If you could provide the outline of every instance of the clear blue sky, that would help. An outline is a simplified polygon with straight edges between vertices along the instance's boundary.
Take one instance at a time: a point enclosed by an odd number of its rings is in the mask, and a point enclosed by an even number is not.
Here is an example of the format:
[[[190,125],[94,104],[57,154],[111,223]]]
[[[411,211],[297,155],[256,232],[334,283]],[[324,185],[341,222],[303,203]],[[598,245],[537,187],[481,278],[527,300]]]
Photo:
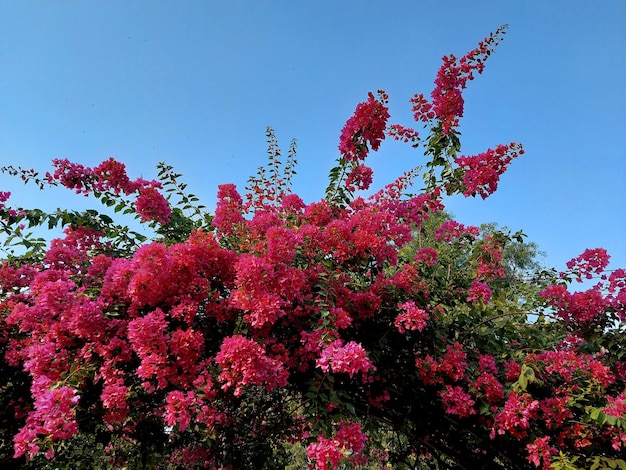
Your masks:
[[[292,1],[100,1],[0,0],[0,163],[47,169],[52,158],[65,158],[92,166],[111,156],[125,162],[132,177],[154,178],[156,162],[167,161],[184,174],[191,190],[212,207],[219,183],[235,182],[242,191],[248,176],[265,162],[265,126],[273,126],[285,151],[292,137],[297,138],[299,166],[294,188],[309,202],[323,197],[327,174],[337,156],[338,137],[344,122],[370,90],[384,89],[390,94],[392,121],[411,125],[409,98],[416,92],[429,93],[443,54],[463,54],[503,23],[511,25],[505,40],[490,59],[484,74],[468,86],[462,129],[464,154],[474,154],[500,143],[523,141],[527,153],[504,174],[499,191],[486,201],[454,199],[447,202],[448,209],[464,224],[495,222],[526,233],[547,253],[546,264],[559,267],[588,247],[605,247],[613,256],[612,267],[626,266],[626,164],[624,139],[626,135],[626,4],[623,0],[427,1],[306,0]],[[424,160],[421,152],[388,141],[371,159],[377,188]],[[41,194],[0,176],[0,190],[13,190],[12,203],[51,209],[63,205],[85,205],[85,201],[57,192]]]

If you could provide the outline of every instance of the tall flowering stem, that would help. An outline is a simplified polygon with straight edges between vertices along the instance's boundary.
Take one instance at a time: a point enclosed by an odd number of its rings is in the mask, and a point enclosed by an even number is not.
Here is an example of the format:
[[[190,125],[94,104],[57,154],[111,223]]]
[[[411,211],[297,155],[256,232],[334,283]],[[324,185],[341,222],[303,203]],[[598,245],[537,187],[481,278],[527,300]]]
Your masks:
[[[338,161],[338,165],[331,169],[329,176],[330,183],[326,191],[326,196],[329,201],[342,204],[349,203],[355,190],[367,190],[372,182],[372,172],[370,168],[363,164],[371,150],[377,151],[386,134],[387,121],[390,117],[388,107],[388,96],[383,90],[378,90],[378,99],[370,92],[368,96],[368,100],[358,105],[352,117],[348,119],[340,135],[339,150],[341,155]]]

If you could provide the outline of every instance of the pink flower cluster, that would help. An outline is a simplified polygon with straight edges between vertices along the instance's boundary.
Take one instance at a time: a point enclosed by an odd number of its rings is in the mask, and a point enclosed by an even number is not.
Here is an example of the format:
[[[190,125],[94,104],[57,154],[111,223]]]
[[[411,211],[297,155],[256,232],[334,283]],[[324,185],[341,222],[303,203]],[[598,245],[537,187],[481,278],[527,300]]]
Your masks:
[[[466,392],[459,386],[446,385],[446,389],[438,393],[443,401],[443,406],[446,412],[446,413],[455,415],[462,418],[467,417],[477,412],[474,407],[475,403],[470,394]]]
[[[164,417],[165,424],[172,427],[177,426],[180,431],[183,432],[188,428],[195,413],[195,407],[202,403],[193,391],[183,392],[179,390],[176,390],[169,393],[166,398],[166,403]]]
[[[450,380],[454,382],[458,382],[466,378],[467,361],[467,355],[463,350],[463,346],[458,342],[446,346],[446,352],[439,362],[429,354],[424,357],[416,357],[415,363],[420,379],[427,385],[432,385],[441,384],[446,380]]]
[[[365,444],[368,438],[362,431],[359,423],[340,423],[340,427],[336,433],[334,438],[327,438],[323,436],[319,436],[317,442],[311,443],[307,448],[307,457],[314,462],[314,468],[318,470],[328,470],[338,468],[341,461],[345,459],[357,463],[361,463],[360,455],[365,448]]]
[[[137,198],[135,204],[135,209],[143,222],[153,220],[161,224],[167,223],[170,219],[171,209],[166,199],[159,191],[163,186],[157,181],[147,181],[141,178],[131,181],[126,172],[125,165],[112,158],[110,158],[93,169],[79,164],[73,163],[66,159],[53,159],[53,164],[56,168],[55,172],[46,174],[46,180],[51,184],[59,183],[69,189],[73,189],[76,193],[87,195],[94,193],[110,192],[116,195],[122,193],[126,196],[137,192]]]
[[[480,280],[489,280],[504,277],[505,273],[502,263],[503,249],[502,244],[496,240],[493,236],[487,235],[481,245],[480,243],[477,261],[478,265],[476,278]]]
[[[626,390],[620,394],[615,397],[607,397],[608,404],[603,411],[606,414],[620,419],[626,415]]]
[[[478,377],[473,385],[477,397],[484,396],[488,404],[493,406],[498,404],[504,399],[504,389],[502,384],[498,380],[495,375],[495,372],[492,373],[483,371]]]
[[[565,320],[578,325],[589,325],[604,321],[606,308],[610,304],[598,289],[593,288],[580,292],[570,293],[565,286],[559,284],[548,286],[538,294],[549,302],[552,306],[556,308],[557,314]]]
[[[262,439],[268,422],[238,422],[240,413],[226,413],[239,404],[257,406],[256,395],[285,386],[285,396],[325,386],[333,395],[331,402],[302,407],[303,417],[292,416],[293,408],[275,400],[266,416],[285,413],[299,423],[282,423],[278,438],[309,439],[307,432],[331,426],[338,430],[330,437],[320,435],[307,447],[307,456],[321,470],[346,464],[361,465],[367,437],[358,423],[338,422],[333,413],[344,408],[367,419],[366,408],[382,416],[401,416],[413,397],[392,386],[399,379],[410,381],[410,394],[437,398],[438,412],[452,415],[435,426],[468,418],[479,446],[491,439],[519,439],[518,452],[533,465],[548,467],[555,448],[578,451],[588,446],[621,451],[626,435],[618,426],[596,425],[581,404],[616,418],[624,416],[626,365],[613,359],[610,345],[596,354],[583,353],[589,325],[596,336],[618,318],[626,319],[626,271],[617,270],[586,292],[570,293],[561,285],[547,287],[541,294],[580,337],[572,335],[555,349],[534,352],[517,336],[483,336],[482,328],[467,328],[469,318],[483,325],[499,316],[499,310],[470,307],[488,304],[499,283],[489,281],[504,275],[501,242],[489,235],[477,241],[478,229],[448,220],[435,231],[431,246],[420,246],[412,259],[401,251],[432,214],[443,209],[439,186],[426,194],[404,197],[403,193],[419,171],[413,169],[370,198],[353,198],[340,205],[324,200],[306,205],[297,195],[278,196],[271,183],[253,188],[257,198],[244,204],[234,185],[220,185],[213,232],[193,231],[184,243],[149,243],[118,257],[96,231],[81,227],[66,229],[62,239],[53,240],[40,262],[19,266],[11,260],[0,263],[0,341],[7,364],[29,375],[31,387],[15,410],[24,425],[14,440],[16,456],[42,453],[51,458],[55,442],[77,434],[76,411],[97,401],[98,422],[117,432],[133,432],[149,412],[177,444],[181,437],[194,445],[175,450],[182,463],[209,465],[214,444],[229,436],[238,444],[248,438]],[[165,223],[169,208],[157,182],[129,179],[123,164],[110,159],[93,169],[58,159],[48,182],[111,199],[137,194],[136,209],[142,219]],[[493,37],[463,58],[446,57],[429,104],[421,95],[412,100],[417,120],[441,120],[432,132],[454,144],[454,129],[463,113],[462,89],[478,73],[497,38]],[[362,163],[368,152],[379,148],[389,116],[384,93],[377,101],[371,93],[342,130],[340,148],[348,192],[369,188],[372,171]],[[490,195],[510,161],[523,151],[512,143],[473,157],[459,157],[466,194]],[[580,278],[603,274],[609,259],[604,249],[589,250],[567,265]],[[459,253],[462,266],[452,286],[444,269],[449,253]],[[406,142],[418,143],[417,131],[392,125],[387,134]],[[406,334],[429,326],[434,335]],[[0,191],[0,210],[9,195]],[[465,266],[476,268],[469,276]]]
[[[134,350],[141,360],[141,364],[137,369],[137,375],[144,380],[157,379],[159,389],[164,388],[167,384],[166,374],[164,370],[167,366],[168,361],[167,332],[168,323],[167,323],[164,312],[159,308],[145,316],[134,319],[128,325],[128,338]]]
[[[160,224],[164,224],[168,223],[170,219],[171,209],[169,203],[157,189],[158,186],[150,185],[146,187],[140,187],[138,190],[138,195],[135,204],[135,209],[138,215],[140,215],[142,222],[151,221],[153,220]]]
[[[370,186],[372,182],[373,178],[373,170],[369,167],[363,164],[360,164],[353,168],[348,175],[345,182],[345,186],[349,191],[353,192],[357,190],[367,190]]]
[[[527,459],[537,467],[541,466],[543,470],[549,470],[553,468],[550,460],[551,456],[558,453],[558,449],[550,445],[550,436],[543,436],[545,437],[536,438],[531,444],[527,444],[526,448],[529,454]]]
[[[226,390],[234,386],[234,395],[239,396],[243,391],[243,386],[250,385],[264,386],[268,390],[278,387],[282,387],[286,385],[289,374],[280,360],[267,356],[261,345],[256,342],[241,335],[236,335],[225,338],[219,351],[214,360],[222,369],[218,379],[223,382],[222,389]]]
[[[622,269],[617,269],[611,273],[608,280],[607,295],[606,299],[612,307],[618,314],[621,321],[626,322],[626,270]]]
[[[508,145],[499,145],[494,149],[489,149],[484,152],[474,156],[462,156],[455,158],[455,163],[465,171],[463,181],[465,188],[463,194],[466,196],[473,196],[478,194],[484,199],[496,191],[499,179],[513,159],[524,153],[522,146],[513,142]]]
[[[471,302],[475,305],[481,303],[485,305],[488,304],[491,299],[492,292],[487,283],[477,281],[472,281],[468,293],[469,294],[465,301]]]
[[[611,319],[610,313],[614,311],[619,321],[626,321],[626,271],[622,269],[617,269],[607,276],[604,271],[608,265],[610,257],[603,248],[589,249],[579,256],[571,260],[567,264],[568,269],[575,275],[578,282],[582,282],[583,278],[590,279],[595,275],[600,275],[600,281],[586,291],[570,293],[564,284],[556,284],[547,287],[538,294],[547,301],[556,309],[557,314],[569,323],[583,327],[604,324]]]
[[[616,378],[610,368],[601,362],[598,357],[589,354],[577,353],[576,351],[567,349],[555,351],[545,351],[541,353],[529,355],[526,360],[528,364],[534,364],[540,371],[540,375],[546,377],[552,375],[559,377],[567,382],[571,382],[581,375],[586,376],[592,381],[597,383],[604,387],[607,387],[614,383]]]
[[[417,250],[415,256],[415,261],[419,263],[423,263],[427,266],[433,266],[437,263],[438,257],[438,253],[434,248],[430,247],[424,247]]]
[[[353,341],[344,344],[342,340],[336,340],[323,349],[315,365],[326,373],[330,372],[337,373],[345,372],[351,377],[360,372],[364,375],[371,371],[375,371],[376,369],[371,361],[367,356],[366,352],[361,345]]]
[[[463,116],[464,101],[462,95],[462,90],[466,88],[467,81],[474,79],[474,73],[482,74],[485,61],[503,37],[505,27],[501,27],[478,45],[479,46],[459,59],[455,55],[443,56],[443,64],[438,71],[435,83],[435,87],[431,94],[432,104],[427,101],[423,94],[417,94],[412,99],[414,116],[416,121],[428,122],[436,117],[442,124],[443,134],[447,135],[451,129],[457,127],[459,118]]]
[[[237,226],[243,223],[243,201],[234,184],[224,184],[218,186],[217,202],[214,217],[212,223],[213,226],[218,229],[220,233],[229,236],[233,235]]]
[[[6,192],[0,191],[0,210],[4,210],[5,206],[4,203],[7,201],[11,194],[10,192]]]
[[[426,325],[426,322],[428,318],[428,314],[425,310],[418,308],[413,300],[408,301],[397,305],[402,312],[395,319],[394,324],[400,333],[403,333],[407,330],[417,330],[421,332]]]
[[[51,441],[65,440],[78,433],[78,425],[75,419],[74,405],[78,402],[79,398],[76,390],[66,386],[60,386],[55,388],[46,388],[38,395],[34,405],[35,410],[28,415],[26,424],[14,438],[15,457],[19,457],[25,454],[32,456],[38,453],[40,449],[35,439],[40,435],[50,436]],[[49,449],[46,453],[46,457],[50,458],[55,454]]]
[[[364,161],[370,149],[374,151],[378,150],[381,142],[385,137],[385,131],[389,114],[388,108],[385,106],[386,96],[385,92],[378,91],[382,98],[378,101],[370,91],[367,101],[359,104],[356,109],[353,115],[346,123],[341,133],[339,147],[339,151],[348,162]]]
[[[496,434],[502,435],[506,432],[510,433],[514,438],[521,439],[526,437],[532,421],[537,418],[539,411],[539,401],[534,399],[527,393],[519,393],[512,391],[508,396],[503,409],[495,417],[493,427],[491,433],[491,439],[495,438]]]
[[[437,241],[443,241],[450,244],[453,240],[460,241],[465,238],[473,240],[480,235],[479,228],[474,226],[466,226],[453,220],[447,220],[438,228],[434,231],[434,236]]]
[[[571,260],[566,263],[567,268],[573,272],[577,277],[578,282],[582,282],[582,278],[592,279],[594,274],[599,275],[605,270],[609,263],[610,257],[604,248],[597,248],[595,249],[587,249],[579,256]]]
[[[419,137],[419,133],[413,129],[397,124],[391,124],[387,130],[387,134],[395,140],[397,141],[401,141],[405,143],[412,142],[412,146],[416,149],[419,145],[420,140]]]

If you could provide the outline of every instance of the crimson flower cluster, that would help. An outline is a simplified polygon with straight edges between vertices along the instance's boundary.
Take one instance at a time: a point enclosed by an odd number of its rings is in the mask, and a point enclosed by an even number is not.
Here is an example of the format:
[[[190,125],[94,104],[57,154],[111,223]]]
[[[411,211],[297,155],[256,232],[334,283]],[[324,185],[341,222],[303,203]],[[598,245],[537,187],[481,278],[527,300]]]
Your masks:
[[[171,210],[168,202],[159,191],[162,187],[161,183],[157,181],[147,181],[141,178],[131,181],[128,176],[124,164],[111,158],[92,169],[65,159],[53,159],[54,172],[46,174],[47,183],[54,184],[58,183],[67,188],[73,190],[78,194],[88,195],[109,192],[117,195],[121,193],[127,196],[136,193],[135,211],[140,217],[142,222],[153,221],[163,224],[169,221]]]
[[[462,193],[467,196],[478,194],[484,199],[497,190],[499,178],[514,158],[523,155],[524,151],[520,144],[511,143],[508,145],[499,145],[494,149],[490,149],[484,152],[474,156],[460,156],[454,159],[458,166],[465,170],[463,180],[466,190]]]
[[[466,88],[467,80],[473,80],[476,73],[481,74],[484,69],[486,60],[501,40],[505,32],[506,26],[503,26],[479,43],[478,47],[459,58],[452,54],[443,58],[443,65],[439,68],[435,82],[435,87],[431,94],[432,102],[428,102],[422,93],[415,95],[412,100],[414,116],[416,121],[429,122],[435,118],[442,124],[442,134],[446,135],[459,125],[459,118],[463,116],[464,106],[464,100],[462,96],[462,90]]]
[[[584,279],[591,279],[596,275],[600,278],[599,282],[584,291],[570,292],[563,283],[551,285],[539,293],[556,311],[556,313],[574,328],[580,328],[584,331],[594,327],[605,326],[614,320],[622,321],[626,320],[626,272],[622,269],[615,270],[608,276],[603,273],[608,264],[610,257],[603,248],[585,250],[581,255],[567,262],[568,273],[560,273],[563,278],[572,275],[579,283]]]
[[[388,108],[386,106],[387,96],[382,92],[378,92],[382,95],[381,100],[377,100],[370,91],[367,101],[359,104],[356,108],[354,114],[346,123],[341,133],[339,147],[339,151],[347,161],[360,161],[365,160],[370,149],[376,151],[379,149],[381,142],[385,137],[385,131],[389,114]]]

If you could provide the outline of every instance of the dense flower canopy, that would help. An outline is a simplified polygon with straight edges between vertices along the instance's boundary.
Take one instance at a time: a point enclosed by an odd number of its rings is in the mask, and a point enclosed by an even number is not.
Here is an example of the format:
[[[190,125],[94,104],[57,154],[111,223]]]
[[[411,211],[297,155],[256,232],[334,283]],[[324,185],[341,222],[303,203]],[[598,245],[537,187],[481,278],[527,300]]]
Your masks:
[[[411,100],[415,119],[427,128],[425,173],[416,167],[368,198],[357,193],[373,184],[373,173],[365,160],[388,136],[416,147],[422,142],[418,130],[389,122],[388,97],[382,90],[360,103],[340,134],[338,165],[332,169],[325,199],[308,204],[290,190],[296,147],[292,147],[284,164],[272,132],[268,130],[269,164],[253,177],[243,197],[233,184],[219,185],[214,214],[208,214],[170,168],[161,163],[158,180],[130,179],[123,164],[110,158],[93,169],[65,160],[53,160],[54,171],[40,179],[36,171],[4,167],[3,171],[41,186],[62,186],[95,199],[118,212],[130,214],[154,231],[152,241],[94,210],[46,214],[41,211],[9,206],[9,193],[0,192],[1,227],[9,250],[0,267],[0,390],[3,463],[52,469],[66,463],[96,468],[281,468],[300,457],[312,468],[326,469],[344,466],[410,468],[626,468],[626,366],[622,336],[626,322],[626,271],[606,272],[609,256],[602,248],[588,250],[568,263],[564,273],[538,269],[531,279],[506,271],[507,251],[520,246],[523,235],[466,226],[443,216],[443,194],[487,197],[497,190],[501,175],[523,151],[520,144],[499,145],[475,156],[460,155],[459,120],[463,114],[463,91],[504,36],[501,28],[460,59],[447,55],[437,75],[431,103],[419,94]],[[64,226],[63,236],[43,244],[24,232],[25,226]],[[569,284],[573,281],[598,280],[585,291],[570,292]],[[419,174],[425,185],[416,195],[405,193]]]

